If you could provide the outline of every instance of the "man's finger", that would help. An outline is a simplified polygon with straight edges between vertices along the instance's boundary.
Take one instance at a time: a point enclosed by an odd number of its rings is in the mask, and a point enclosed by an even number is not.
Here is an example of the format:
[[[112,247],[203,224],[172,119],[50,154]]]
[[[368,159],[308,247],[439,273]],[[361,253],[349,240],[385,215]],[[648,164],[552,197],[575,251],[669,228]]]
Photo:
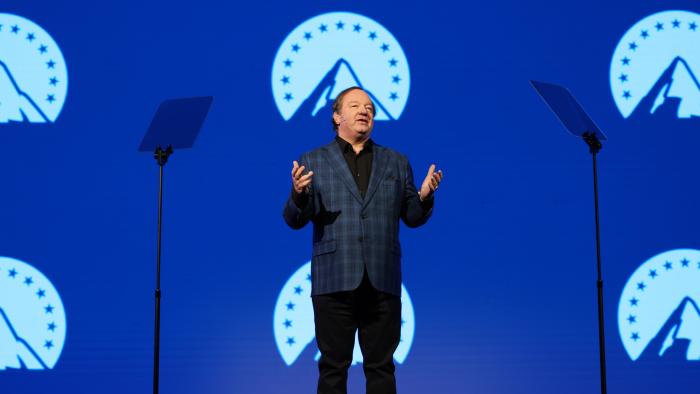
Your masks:
[[[297,183],[298,188],[303,189],[309,186],[312,182],[311,178]]]
[[[300,188],[304,188],[309,185],[311,184],[311,180],[309,179],[305,181],[303,181],[298,183],[298,187]]]
[[[306,181],[307,179],[311,179],[313,176],[313,172],[311,171],[305,175],[302,176],[298,178],[298,181]]]
[[[293,175],[294,178],[297,179],[302,176],[304,169],[305,171],[305,166],[301,165],[303,166],[297,168],[295,173]]]
[[[436,167],[436,165],[435,164],[431,164],[431,166],[429,168],[428,172],[428,176],[431,177],[434,172],[434,171]]]
[[[434,172],[432,179],[439,183],[442,181],[442,173],[438,172],[436,172],[435,174]]]
[[[291,173],[293,177],[295,173],[295,172],[298,167],[298,163],[297,161],[293,161],[293,167]]]

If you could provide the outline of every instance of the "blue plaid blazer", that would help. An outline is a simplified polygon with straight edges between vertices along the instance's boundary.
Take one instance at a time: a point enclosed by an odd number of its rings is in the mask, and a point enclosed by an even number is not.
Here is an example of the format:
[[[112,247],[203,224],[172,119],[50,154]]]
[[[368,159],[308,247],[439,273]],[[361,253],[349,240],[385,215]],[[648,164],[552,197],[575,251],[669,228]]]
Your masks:
[[[401,248],[399,240],[399,218],[409,227],[417,227],[425,223],[432,213],[432,204],[421,203],[413,179],[412,169],[406,157],[393,150],[374,144],[370,178],[367,192],[363,199],[337,142],[333,141],[327,145],[302,155],[299,163],[314,173],[307,205],[298,208],[290,195],[282,212],[286,223],[295,230],[304,227],[310,220],[313,224],[312,273],[312,295],[316,295],[353,290],[360,285],[366,266],[370,282],[379,291],[401,296]]]

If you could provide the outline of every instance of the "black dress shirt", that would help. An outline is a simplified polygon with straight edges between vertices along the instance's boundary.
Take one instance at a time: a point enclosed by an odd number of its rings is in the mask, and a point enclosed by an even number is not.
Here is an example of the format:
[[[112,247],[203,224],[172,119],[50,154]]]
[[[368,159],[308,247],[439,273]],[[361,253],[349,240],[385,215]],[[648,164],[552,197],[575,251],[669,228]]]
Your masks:
[[[345,159],[362,197],[364,198],[368,188],[371,171],[371,167],[373,155],[373,144],[372,140],[368,140],[360,152],[356,154],[351,144],[337,135],[335,139]]]

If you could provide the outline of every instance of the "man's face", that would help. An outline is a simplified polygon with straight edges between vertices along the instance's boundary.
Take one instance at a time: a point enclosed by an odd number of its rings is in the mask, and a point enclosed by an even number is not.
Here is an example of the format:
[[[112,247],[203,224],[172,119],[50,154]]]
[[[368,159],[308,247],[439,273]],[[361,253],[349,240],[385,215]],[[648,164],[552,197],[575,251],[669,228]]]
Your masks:
[[[355,89],[348,92],[343,98],[340,113],[334,113],[333,116],[335,121],[338,126],[338,133],[341,138],[352,141],[368,139],[373,127],[373,118],[374,106],[369,96],[363,90]]]

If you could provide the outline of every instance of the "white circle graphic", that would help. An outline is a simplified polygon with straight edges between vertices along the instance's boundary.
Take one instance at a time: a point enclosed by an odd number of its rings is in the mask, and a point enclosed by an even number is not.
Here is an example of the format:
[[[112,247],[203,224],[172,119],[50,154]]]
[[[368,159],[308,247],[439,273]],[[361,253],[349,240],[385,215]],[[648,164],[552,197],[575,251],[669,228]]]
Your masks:
[[[66,100],[68,79],[65,61],[58,45],[48,33],[38,25],[28,19],[12,14],[0,13],[0,123],[15,122],[54,122],[60,113]]]
[[[664,112],[675,118],[688,118],[700,116],[700,50],[700,15],[690,11],[672,10],[657,13],[649,16],[638,22],[627,31],[619,42],[612,57],[610,69],[610,85],[614,100],[622,115],[627,118],[634,114],[647,115]]]
[[[0,257],[0,369],[52,369],[57,362],[63,349],[66,336],[66,316],[60,296],[49,280],[35,268],[24,262],[8,257]]]
[[[275,306],[273,316],[273,330],[277,346],[281,356],[288,366],[293,364],[315,338],[315,329],[313,307],[311,296],[311,262],[309,261],[297,270],[288,280],[280,293]],[[400,342],[393,356],[396,361],[400,364],[404,363],[412,345],[415,332],[415,316],[412,302],[406,287],[402,285],[401,301],[402,305],[401,316],[402,320]],[[363,359],[356,333],[355,344],[353,352],[353,364],[361,363]],[[315,360],[320,358],[320,353],[316,350]]]
[[[633,361],[645,356],[653,358],[668,356],[673,353],[678,354],[686,360],[700,360],[700,281],[700,251],[692,249],[678,249],[665,252],[653,257],[641,265],[632,275],[623,290],[618,307],[618,325],[621,339],[628,354]]]
[[[399,43],[390,32],[377,22],[362,15],[346,12],[333,12],[316,16],[302,23],[289,34],[278,49],[272,68],[272,87],[274,99],[283,118],[289,120],[296,115],[315,116],[321,108],[328,107],[339,91],[352,86],[359,86],[368,92],[377,109],[376,120],[394,120],[399,118],[405,107],[408,97],[410,85],[410,75],[407,59]]]

